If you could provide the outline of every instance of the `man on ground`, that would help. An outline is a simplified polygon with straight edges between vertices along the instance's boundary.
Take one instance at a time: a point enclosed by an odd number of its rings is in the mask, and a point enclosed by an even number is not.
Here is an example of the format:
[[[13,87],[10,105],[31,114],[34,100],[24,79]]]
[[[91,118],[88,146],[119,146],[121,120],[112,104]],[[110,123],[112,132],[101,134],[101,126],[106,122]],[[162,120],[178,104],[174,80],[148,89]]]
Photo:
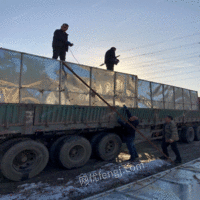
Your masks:
[[[118,123],[122,126],[123,130],[123,136],[124,140],[126,143],[128,149],[131,156],[131,158],[127,161],[136,161],[136,160],[138,157],[138,155],[135,147],[133,141],[134,143],[135,135],[135,130],[127,123],[125,123],[120,119],[119,118]],[[124,104],[124,108],[128,117],[128,121],[136,128],[139,124],[138,118],[136,116],[132,116],[130,112],[126,106]]]
[[[166,122],[164,126],[163,133],[162,146],[163,153],[168,157],[169,157],[169,154],[167,148],[170,144],[171,146],[171,148],[174,152],[176,156],[176,160],[173,162],[177,163],[177,164],[182,162],[182,160],[177,146],[177,142],[179,139],[177,128],[172,116],[168,116],[165,118],[165,122]],[[168,159],[164,156],[161,156],[160,158],[166,160],[164,159]]]

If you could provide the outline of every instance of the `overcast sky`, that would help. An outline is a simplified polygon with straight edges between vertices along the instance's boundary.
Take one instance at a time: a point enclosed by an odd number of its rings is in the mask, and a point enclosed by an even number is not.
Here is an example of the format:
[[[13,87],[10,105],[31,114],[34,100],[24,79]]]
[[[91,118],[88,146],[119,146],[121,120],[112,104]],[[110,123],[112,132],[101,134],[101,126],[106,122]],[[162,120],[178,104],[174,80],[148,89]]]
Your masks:
[[[0,47],[48,57],[52,58],[52,37],[55,30],[60,28],[61,24],[65,23],[69,23],[69,39],[74,45],[71,49],[78,62],[86,65],[98,67],[104,60],[104,54],[110,47],[115,46],[117,49],[116,54],[120,56],[120,63],[115,67],[115,71],[125,72],[137,75],[141,79],[173,85],[190,89],[197,90],[200,94],[200,65],[199,61],[200,49],[200,0],[103,0],[28,0],[9,0],[5,1],[1,0],[0,13]],[[69,51],[67,57],[67,61],[76,62]]]

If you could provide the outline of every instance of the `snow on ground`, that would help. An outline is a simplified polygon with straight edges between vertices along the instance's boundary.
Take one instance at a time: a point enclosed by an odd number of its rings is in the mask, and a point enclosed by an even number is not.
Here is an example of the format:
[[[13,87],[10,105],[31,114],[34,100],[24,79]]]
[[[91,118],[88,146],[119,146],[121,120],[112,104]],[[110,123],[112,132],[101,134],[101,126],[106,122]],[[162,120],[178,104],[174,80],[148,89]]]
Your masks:
[[[0,195],[0,200],[11,200],[20,199],[18,200],[27,199],[34,200],[38,199],[47,200],[51,199],[55,200],[62,199],[68,199],[71,197],[75,198],[76,197],[80,197],[84,195],[101,192],[107,189],[112,185],[115,185],[120,183],[124,184],[135,178],[140,174],[149,175],[147,174],[155,173],[158,168],[165,166],[170,165],[168,162],[161,160],[152,160],[154,161],[143,163],[119,163],[115,164],[113,163],[107,164],[103,166],[97,170],[82,174],[78,176],[73,180],[68,181],[68,182],[61,186],[52,186],[47,183],[38,182],[38,183],[25,184],[18,186],[18,192],[5,195]],[[65,179],[59,176],[58,180],[63,180]]]

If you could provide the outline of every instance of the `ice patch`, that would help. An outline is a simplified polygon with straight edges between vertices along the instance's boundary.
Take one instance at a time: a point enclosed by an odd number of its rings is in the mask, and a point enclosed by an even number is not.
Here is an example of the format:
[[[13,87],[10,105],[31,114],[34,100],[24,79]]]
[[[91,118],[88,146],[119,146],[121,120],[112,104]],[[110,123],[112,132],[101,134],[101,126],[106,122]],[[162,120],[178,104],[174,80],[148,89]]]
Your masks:
[[[40,199],[47,200],[51,199],[55,200],[62,199],[70,199],[70,197],[79,197],[82,195],[92,194],[94,193],[101,192],[111,186],[115,184],[115,185],[121,183],[125,184],[129,181],[135,177],[136,179],[138,174],[146,174],[154,172],[158,168],[164,166],[171,165],[167,162],[162,160],[154,160],[147,163],[127,163],[107,164],[96,170],[87,173],[83,173],[75,177],[74,181],[72,180],[68,181],[65,185],[59,186],[52,186],[46,183],[40,183],[42,182],[37,183],[25,184],[19,186],[19,191],[14,194],[0,195],[1,200],[28,199],[33,200]],[[57,179],[63,180],[63,178],[59,178]]]

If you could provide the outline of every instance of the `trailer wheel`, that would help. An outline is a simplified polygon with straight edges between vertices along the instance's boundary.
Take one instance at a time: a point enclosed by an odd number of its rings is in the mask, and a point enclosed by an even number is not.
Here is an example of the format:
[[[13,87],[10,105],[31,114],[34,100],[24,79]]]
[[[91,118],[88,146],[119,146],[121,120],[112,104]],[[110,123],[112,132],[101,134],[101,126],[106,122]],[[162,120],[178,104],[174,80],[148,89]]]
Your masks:
[[[183,127],[181,135],[182,141],[189,143],[191,143],[194,139],[195,135],[193,127]]]
[[[92,152],[91,157],[95,158],[97,155],[97,148],[96,148],[98,143],[102,137],[103,137],[108,133],[100,132],[102,133],[98,133],[94,135],[90,141],[92,149]]]
[[[198,141],[200,140],[200,126],[194,128],[195,132],[195,140]]]
[[[120,138],[117,134],[111,133],[110,133],[101,138],[101,139],[98,143],[96,148],[98,156],[102,159],[102,160],[107,161],[111,160],[115,158],[119,155],[121,149],[122,143],[121,139]]]
[[[68,169],[80,167],[86,164],[90,158],[91,154],[91,147],[90,143],[86,138],[78,136],[72,136],[69,138],[64,139],[60,145],[59,152],[59,161],[61,165],[62,166]]]
[[[62,141],[68,137],[70,136],[64,136],[59,138],[58,138],[51,146],[49,150],[50,161],[54,164],[57,164],[55,163],[59,162],[58,155],[58,150]]]
[[[178,130],[178,134],[180,142],[182,139],[182,129],[180,130]]]
[[[7,140],[0,144],[0,169],[1,167],[1,161],[3,157],[3,156],[8,149],[15,144],[21,141],[28,140],[28,138],[15,138]]]
[[[28,179],[33,177],[40,173],[45,167],[48,163],[49,155],[47,148],[41,143],[30,140],[26,140],[28,141],[20,141],[16,143],[7,150],[3,156],[2,160],[1,161],[1,170],[3,175],[7,178],[14,181],[20,181]]]

